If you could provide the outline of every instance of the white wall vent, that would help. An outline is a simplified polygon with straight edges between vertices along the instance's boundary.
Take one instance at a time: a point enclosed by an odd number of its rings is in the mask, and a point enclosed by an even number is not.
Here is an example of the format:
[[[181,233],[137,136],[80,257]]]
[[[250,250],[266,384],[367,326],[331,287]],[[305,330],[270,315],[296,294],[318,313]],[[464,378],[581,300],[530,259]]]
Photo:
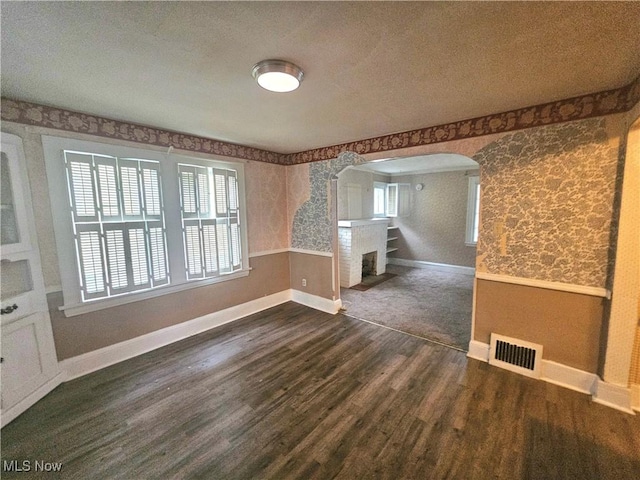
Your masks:
[[[541,365],[543,346],[541,345],[492,333],[491,338],[489,364],[493,365],[518,373],[535,378],[540,378],[541,374]]]

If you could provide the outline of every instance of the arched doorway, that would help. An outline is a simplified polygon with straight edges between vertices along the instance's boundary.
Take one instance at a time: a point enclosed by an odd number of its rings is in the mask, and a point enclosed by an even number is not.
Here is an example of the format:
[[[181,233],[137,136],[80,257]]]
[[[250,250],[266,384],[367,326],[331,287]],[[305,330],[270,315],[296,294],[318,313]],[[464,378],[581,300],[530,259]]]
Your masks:
[[[340,172],[334,189],[337,230],[336,267],[340,272],[341,300],[347,315],[417,336],[461,350],[466,351],[471,337],[474,276],[479,217],[479,165],[469,157],[449,153],[414,156],[366,163],[346,168]],[[377,253],[378,269],[367,277],[367,257]],[[371,236],[384,235],[383,247],[372,247]],[[380,248],[385,248],[383,266],[380,272]],[[354,274],[353,269],[365,269]]]

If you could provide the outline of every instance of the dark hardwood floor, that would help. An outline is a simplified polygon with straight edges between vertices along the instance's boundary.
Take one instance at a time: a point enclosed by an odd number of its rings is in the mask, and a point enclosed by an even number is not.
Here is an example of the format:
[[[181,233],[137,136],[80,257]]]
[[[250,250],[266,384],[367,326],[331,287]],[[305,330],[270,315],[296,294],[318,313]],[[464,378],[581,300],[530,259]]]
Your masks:
[[[289,303],[69,382],[57,389],[2,430],[2,461],[29,460],[32,470],[26,473],[2,472],[2,478],[153,479],[190,478],[217,479],[545,479],[640,479],[640,418],[591,403],[590,397],[467,359],[463,353],[341,315],[333,316]],[[35,473],[34,461],[63,462],[61,473]]]

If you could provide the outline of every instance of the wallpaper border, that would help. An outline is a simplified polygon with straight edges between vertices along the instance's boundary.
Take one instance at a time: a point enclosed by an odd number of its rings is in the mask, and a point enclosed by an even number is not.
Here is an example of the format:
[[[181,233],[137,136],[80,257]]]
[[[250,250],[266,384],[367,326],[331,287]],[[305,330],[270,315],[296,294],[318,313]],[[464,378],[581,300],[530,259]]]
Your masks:
[[[2,98],[1,119],[5,121],[99,136],[208,154],[220,155],[281,165],[293,165],[333,159],[345,151],[365,154],[439,143],[513,131],[522,129],[626,112],[640,102],[640,75],[635,80],[623,87],[499,113],[413,130],[288,154],[279,153],[208,138],[115,120],[89,114],[17,100]]]
[[[289,154],[286,159],[288,165],[326,160],[337,157],[342,151],[352,151],[360,155],[465,139],[499,133],[505,133],[518,130],[626,112],[630,110],[640,101],[640,75],[635,80],[623,87],[522,108],[460,121],[392,134]]]
[[[208,154],[212,154],[283,165],[283,154],[208,138],[115,120],[89,114],[17,100],[2,98],[1,120],[41,127],[68,131],[98,136],[166,147]]]

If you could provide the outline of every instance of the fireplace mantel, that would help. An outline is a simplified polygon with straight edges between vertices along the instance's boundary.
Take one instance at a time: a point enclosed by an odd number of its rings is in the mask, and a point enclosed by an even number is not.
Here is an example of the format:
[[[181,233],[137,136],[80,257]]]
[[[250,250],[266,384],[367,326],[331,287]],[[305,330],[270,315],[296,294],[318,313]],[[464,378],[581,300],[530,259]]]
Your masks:
[[[387,225],[390,223],[390,219],[386,218],[376,218],[372,219],[368,219],[348,220],[338,220],[338,227],[347,228],[351,228],[357,226],[373,225],[382,224]]]

